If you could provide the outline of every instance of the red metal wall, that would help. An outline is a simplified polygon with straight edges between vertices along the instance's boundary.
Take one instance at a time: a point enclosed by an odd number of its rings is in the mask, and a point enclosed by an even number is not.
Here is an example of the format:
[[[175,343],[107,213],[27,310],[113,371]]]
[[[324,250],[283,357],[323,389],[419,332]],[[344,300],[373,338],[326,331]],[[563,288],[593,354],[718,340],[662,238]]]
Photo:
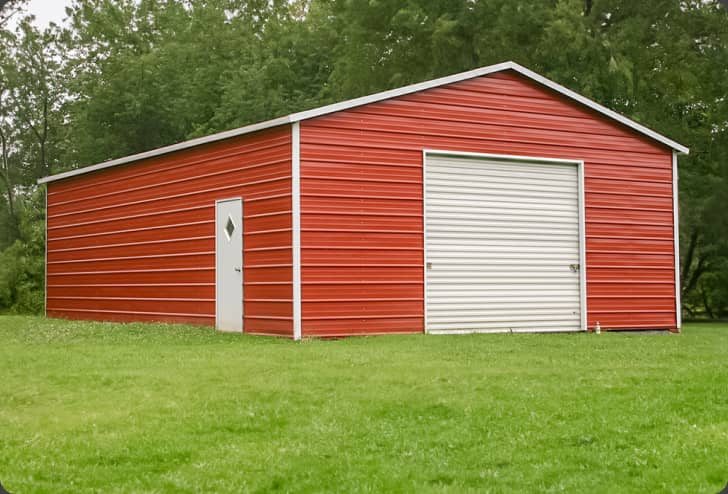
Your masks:
[[[423,329],[423,258],[422,149],[435,149],[585,160],[588,326],[600,321],[602,327],[623,329],[672,328],[676,327],[675,300],[671,150],[511,72],[502,72],[312,119],[301,123],[302,328],[303,336],[419,332]]]
[[[48,247],[47,314],[53,317],[120,321],[157,320],[211,325],[215,324],[215,244],[214,233],[215,199],[243,196],[244,222],[244,327],[246,332],[292,336],[291,138],[290,125],[275,128],[48,184]]]

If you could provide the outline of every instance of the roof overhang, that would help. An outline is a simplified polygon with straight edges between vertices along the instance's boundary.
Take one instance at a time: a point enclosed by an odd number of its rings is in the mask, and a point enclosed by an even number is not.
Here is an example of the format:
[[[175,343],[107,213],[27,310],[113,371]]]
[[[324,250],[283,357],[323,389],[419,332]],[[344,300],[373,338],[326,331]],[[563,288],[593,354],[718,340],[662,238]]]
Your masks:
[[[332,113],[421,91],[507,70],[512,70],[538,83],[603,115],[680,153],[689,154],[688,148],[626,117],[532,71],[512,61],[501,63],[374,94],[345,101],[230,130],[132,155],[45,177],[38,180],[39,184],[56,181],[116,166],[130,163],[198,146],[270,128],[310,119]]]

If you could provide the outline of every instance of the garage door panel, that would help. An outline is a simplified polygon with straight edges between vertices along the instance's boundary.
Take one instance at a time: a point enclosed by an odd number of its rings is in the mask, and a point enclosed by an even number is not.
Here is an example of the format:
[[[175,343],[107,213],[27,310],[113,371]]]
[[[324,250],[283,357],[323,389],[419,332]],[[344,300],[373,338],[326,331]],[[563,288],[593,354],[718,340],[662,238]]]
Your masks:
[[[568,271],[564,272],[555,270],[551,271],[506,270],[491,270],[481,264],[473,264],[469,266],[456,266],[439,269],[428,269],[427,277],[429,290],[440,288],[448,290],[456,289],[458,283],[471,283],[475,280],[479,280],[483,283],[487,282],[505,289],[509,286],[509,281],[515,284],[531,282],[534,286],[538,285],[545,288],[565,283],[572,283],[574,272]]]
[[[484,196],[481,194],[460,194],[455,198],[449,192],[437,193],[431,191],[428,183],[428,205],[433,206],[446,206],[449,208],[438,211],[441,214],[450,212],[452,207],[465,207],[469,209],[486,208],[496,207],[500,209],[507,209],[516,212],[520,209],[529,208],[528,212],[522,214],[541,214],[547,216],[552,216],[560,210],[573,211],[575,205],[559,200],[551,200],[550,203],[556,203],[554,207],[547,210],[539,210],[535,211],[531,205],[535,203],[541,204],[544,199],[518,198],[509,198],[505,196],[501,198],[492,195]]]
[[[486,212],[495,207],[504,214],[511,214],[515,215],[522,214],[534,215],[534,218],[557,218],[559,213],[573,214],[575,209],[572,204],[557,203],[551,202],[548,210],[534,210],[533,204],[542,205],[550,202],[543,199],[523,199],[509,202],[506,198],[498,200],[491,196],[486,197],[477,194],[469,195],[460,195],[456,201],[450,200],[451,195],[443,194],[428,193],[427,201],[430,206],[443,206],[447,208],[436,212],[441,215],[452,213],[470,212],[476,214]]]
[[[490,162],[487,180],[500,180],[505,182],[512,183],[514,179],[526,181],[530,179],[536,180],[551,181],[559,183],[559,177],[571,177],[571,171],[565,168],[555,169],[552,164],[542,164],[530,163],[528,167],[523,167],[519,169],[513,169],[514,162],[499,164],[491,160]],[[432,170],[428,175],[435,177],[440,176],[450,180],[457,180],[463,176],[473,177],[482,180],[486,180],[479,172],[479,170],[474,170],[468,163],[451,161],[448,163],[440,161],[437,168]]]
[[[563,253],[564,248],[571,246],[562,244],[552,243],[548,245],[540,245],[536,242],[531,245],[520,245],[517,247],[510,247],[511,244],[506,243],[498,244],[496,242],[482,243],[473,242],[471,241],[465,244],[465,240],[461,240],[465,245],[461,247],[471,247],[471,252],[481,248],[481,250],[490,247],[495,252],[505,255],[511,254],[523,256],[527,254],[539,253],[546,257],[571,261],[574,257]],[[439,244],[443,248],[447,248],[449,243],[443,242]],[[438,245],[433,243],[431,246]],[[532,257],[525,257],[532,259]]]
[[[498,190],[490,190],[489,193],[495,196],[510,196],[513,191],[517,191],[520,197],[538,197],[551,198],[555,201],[564,201],[564,195],[570,193],[571,187],[556,184],[560,182],[535,180],[531,181],[520,181],[516,184],[502,180],[493,180],[488,180],[488,186],[497,186]],[[442,183],[434,182],[429,190],[436,192],[448,192],[450,186],[454,185],[460,187],[462,193],[469,194],[476,194],[480,193],[480,186],[485,182],[480,180],[472,179],[453,180],[446,183],[441,177],[428,175],[430,181],[442,180]]]
[[[434,177],[428,173],[428,179],[431,183],[427,190],[435,193],[448,194],[451,186],[459,186],[463,194],[479,194],[481,185],[485,184],[491,189],[487,192],[494,197],[525,198],[545,198],[557,203],[565,203],[572,188],[556,181],[540,180],[514,183],[510,183],[500,180],[478,180],[468,176],[458,180],[447,181],[443,176]],[[513,197],[511,193],[518,191],[519,197]]]
[[[576,323],[572,324],[564,324],[563,320],[545,320],[540,318],[532,320],[498,320],[494,321],[476,320],[467,320],[458,318],[444,322],[438,322],[437,326],[431,326],[429,332],[453,332],[462,331],[479,332],[483,331],[500,332],[542,332],[551,331],[555,332],[572,331],[580,329],[580,325]]]
[[[562,192],[541,193],[523,190],[517,199],[513,199],[512,192],[518,191],[516,188],[511,190],[497,190],[489,191],[489,196],[492,200],[504,202],[514,200],[512,204],[514,208],[521,204],[531,204],[535,203],[542,204],[550,204],[556,206],[560,205],[564,206],[566,205],[561,196]],[[446,198],[449,193],[449,188],[428,183],[428,194],[432,194],[436,198]],[[463,187],[463,190],[458,193],[468,199],[476,199],[482,195],[479,188],[474,185],[471,187]],[[503,206],[510,206],[508,203]]]
[[[562,261],[558,260],[556,261],[544,260],[544,264],[535,265],[528,259],[524,259],[524,263],[510,262],[506,262],[500,259],[491,263],[483,261],[479,259],[467,258],[462,258],[458,259],[454,259],[440,260],[435,266],[434,262],[430,271],[433,278],[442,273],[448,273],[454,270],[459,270],[467,272],[472,272],[474,267],[480,273],[490,276],[495,276],[499,273],[517,276],[521,275],[537,277],[540,275],[545,276],[552,276],[567,275],[571,279],[572,272],[566,268]],[[437,258],[429,257],[430,262]]]
[[[447,294],[442,294],[437,301],[428,300],[428,304],[435,304],[442,300],[451,299],[455,301],[464,300],[471,298],[475,298],[481,301],[481,293],[489,293],[488,302],[504,304],[509,303],[516,303],[520,301],[524,301],[529,302],[537,298],[542,301],[557,302],[567,297],[575,296],[575,292],[571,289],[567,289],[549,290],[548,296],[544,296],[543,290],[533,289],[514,286],[509,288],[497,288],[491,289],[483,288],[478,284],[471,285],[463,285],[455,289],[449,290]]]
[[[576,165],[521,162],[448,156],[428,156],[425,169],[426,310],[428,331],[552,331],[581,329],[580,279],[577,266],[580,262],[580,238],[578,172]]]
[[[433,226],[439,226],[448,227],[448,231],[453,233],[466,232],[478,233],[482,236],[491,237],[495,235],[502,239],[506,239],[510,236],[515,236],[526,240],[537,241],[547,241],[551,239],[558,239],[562,238],[573,239],[574,234],[578,235],[578,227],[574,228],[572,226],[562,222],[553,223],[551,226],[558,227],[558,231],[544,232],[541,236],[534,235],[533,230],[542,228],[543,224],[534,223],[526,224],[515,222],[508,226],[502,224],[494,225],[490,222],[473,220],[453,220],[447,219],[443,220],[433,219],[428,223]],[[502,237],[500,234],[508,235]]]
[[[487,320],[494,319],[519,320],[519,317],[512,312],[515,310],[527,312],[531,318],[536,317],[540,320],[542,316],[565,316],[570,317],[573,313],[573,307],[570,305],[561,307],[550,304],[546,305],[542,304],[520,304],[516,305],[496,304],[485,304],[476,303],[472,304],[452,304],[448,307],[458,312],[457,317],[464,318],[473,317],[477,318],[482,315],[483,309],[487,309],[489,318]],[[432,320],[437,320],[440,318],[447,321],[453,319],[448,315],[434,315]]]
[[[557,279],[547,276],[536,276],[530,277],[526,275],[521,276],[487,275],[474,274],[463,271],[437,277],[428,277],[428,293],[437,294],[447,293],[462,286],[478,284],[480,290],[489,290],[528,289],[533,291],[540,290],[544,291],[560,289],[564,291],[573,289],[573,280],[566,276],[561,276]],[[573,293],[579,293],[577,288]]]
[[[527,263],[533,265],[533,258],[529,255],[525,255],[521,252],[514,252],[511,250],[502,249],[499,259],[494,260],[493,264],[501,263],[512,264],[519,264]],[[428,255],[428,259],[436,261],[446,257],[437,257],[440,256],[447,256],[447,258],[467,257],[472,256],[473,252],[480,252],[480,246],[461,246],[461,250],[458,252],[438,253],[438,256],[430,253]],[[546,259],[540,260],[538,266],[544,266],[554,262],[560,265],[572,259],[572,254],[564,254],[555,250],[553,254]],[[436,245],[434,242],[429,245]]]
[[[490,169],[487,177],[474,173],[457,173],[461,170],[435,171],[428,172],[428,177],[432,183],[433,190],[446,190],[451,184],[460,186],[467,190],[477,189],[479,184],[486,183],[494,187],[488,192],[495,193],[517,190],[522,193],[544,196],[559,192],[559,198],[563,193],[568,193],[573,189],[562,179],[570,177],[568,173],[553,176],[547,173],[525,177],[521,174],[515,173],[494,174]]]
[[[527,214],[518,210],[499,210],[499,216],[488,218],[486,215],[493,212],[492,208],[479,208],[475,206],[460,207],[445,205],[448,211],[438,211],[432,220],[448,221],[449,220],[464,221],[477,220],[483,223],[495,225],[516,223],[529,225],[534,223],[541,224],[545,222],[552,223],[570,223],[573,217],[574,210],[570,208],[558,213],[551,211],[546,214],[530,213],[533,208],[531,205]]]
[[[446,316],[433,316],[431,322],[449,324],[455,322],[460,322],[466,324],[477,323],[481,323],[485,325],[498,324],[505,328],[519,327],[523,328],[528,327],[536,328],[541,324],[552,322],[560,323],[567,329],[578,327],[578,323],[570,324],[564,324],[564,319],[570,317],[571,313],[564,311],[552,311],[532,310],[528,312],[529,316],[516,316],[510,311],[506,310],[490,312],[490,317],[481,317],[482,311],[479,313],[474,311],[468,312],[466,311],[454,317]]]

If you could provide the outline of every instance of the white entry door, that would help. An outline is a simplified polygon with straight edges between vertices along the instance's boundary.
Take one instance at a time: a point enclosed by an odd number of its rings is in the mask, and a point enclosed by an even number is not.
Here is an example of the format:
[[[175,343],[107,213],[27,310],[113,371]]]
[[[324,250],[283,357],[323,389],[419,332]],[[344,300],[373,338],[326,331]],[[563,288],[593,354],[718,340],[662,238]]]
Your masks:
[[[242,199],[234,199],[220,200],[216,202],[216,324],[216,328],[222,331],[239,332],[243,331],[243,273],[242,252],[243,248]]]
[[[581,279],[580,216],[579,169],[577,163],[544,162],[494,157],[472,157],[434,154],[425,156],[425,257],[426,327],[427,332],[575,331],[583,328]]]

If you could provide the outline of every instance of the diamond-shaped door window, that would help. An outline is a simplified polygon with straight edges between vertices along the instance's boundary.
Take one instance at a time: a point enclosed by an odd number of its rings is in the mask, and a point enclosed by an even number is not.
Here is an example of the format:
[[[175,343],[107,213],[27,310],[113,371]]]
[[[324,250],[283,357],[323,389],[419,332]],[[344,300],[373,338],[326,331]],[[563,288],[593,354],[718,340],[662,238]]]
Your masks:
[[[228,216],[228,218],[225,227],[225,231],[227,235],[228,240],[230,241],[234,232],[236,228],[236,226],[231,216]]]

